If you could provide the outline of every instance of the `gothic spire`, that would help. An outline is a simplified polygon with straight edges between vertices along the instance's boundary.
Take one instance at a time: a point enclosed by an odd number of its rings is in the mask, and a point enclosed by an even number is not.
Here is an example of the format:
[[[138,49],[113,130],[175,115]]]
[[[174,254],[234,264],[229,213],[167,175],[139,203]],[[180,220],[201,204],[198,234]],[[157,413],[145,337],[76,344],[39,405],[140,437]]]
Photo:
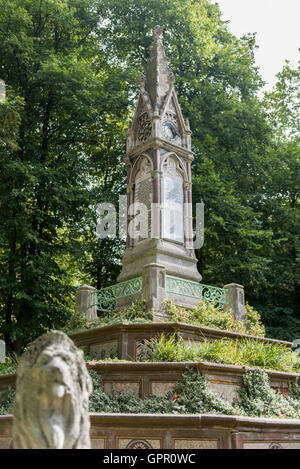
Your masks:
[[[141,83],[142,86],[148,95],[150,100],[151,106],[153,111],[160,111],[162,108],[172,86],[174,82],[174,75],[170,69],[168,64],[168,60],[165,53],[165,49],[163,43],[163,31],[160,26],[156,26],[153,30],[153,35],[154,43],[152,47],[146,73],[142,76]]]

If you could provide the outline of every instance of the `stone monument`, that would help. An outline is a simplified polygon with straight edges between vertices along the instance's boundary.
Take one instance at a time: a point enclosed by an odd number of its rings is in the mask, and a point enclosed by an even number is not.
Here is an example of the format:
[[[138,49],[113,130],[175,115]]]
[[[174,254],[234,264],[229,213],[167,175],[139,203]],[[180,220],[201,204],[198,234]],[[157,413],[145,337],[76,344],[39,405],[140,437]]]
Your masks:
[[[166,276],[193,282],[200,282],[201,278],[196,266],[197,262],[193,247],[191,164],[193,160],[193,154],[191,150],[191,132],[188,121],[183,118],[174,87],[174,76],[169,67],[162,40],[162,27],[156,26],[153,31],[154,42],[146,71],[140,79],[140,91],[133,120],[127,133],[127,152],[125,156],[125,162],[127,166],[127,235],[126,248],[122,263],[122,269],[117,282],[123,282],[143,276],[143,296],[149,307],[159,310],[167,297],[171,297],[175,304],[188,307],[196,306],[198,299],[174,293],[166,295]],[[120,306],[131,303],[132,298],[126,298],[116,304]]]
[[[75,346],[71,339],[61,332],[54,331],[43,335],[33,342],[22,357],[17,372],[16,392],[14,412],[13,431],[13,446],[17,449],[90,449],[90,423],[88,410],[89,396],[92,390],[91,380],[87,370],[82,351]]]

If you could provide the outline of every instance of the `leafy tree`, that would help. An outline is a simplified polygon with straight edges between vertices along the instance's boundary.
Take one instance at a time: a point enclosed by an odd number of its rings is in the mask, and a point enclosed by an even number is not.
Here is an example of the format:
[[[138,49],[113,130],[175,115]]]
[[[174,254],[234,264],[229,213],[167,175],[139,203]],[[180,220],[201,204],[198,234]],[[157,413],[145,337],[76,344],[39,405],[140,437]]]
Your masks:
[[[97,200],[93,186],[91,167],[96,167],[97,158],[93,159],[97,151],[96,144],[102,131],[112,122],[114,112],[120,117],[126,108],[126,96],[122,88],[122,70],[115,68],[111,70],[97,39],[99,15],[98,1],[88,0],[44,0],[40,2],[15,0],[8,2],[0,0],[0,36],[1,40],[0,59],[2,77],[21,100],[23,105],[16,117],[18,124],[15,128],[15,144],[8,149],[1,147],[1,178],[0,182],[1,214],[1,299],[2,332],[9,347],[19,352],[27,342],[49,328],[62,326],[73,308],[76,266],[75,257],[79,261],[84,255],[84,235],[89,228],[85,222],[94,218],[90,208]],[[9,104],[4,110],[4,120],[9,119]]]

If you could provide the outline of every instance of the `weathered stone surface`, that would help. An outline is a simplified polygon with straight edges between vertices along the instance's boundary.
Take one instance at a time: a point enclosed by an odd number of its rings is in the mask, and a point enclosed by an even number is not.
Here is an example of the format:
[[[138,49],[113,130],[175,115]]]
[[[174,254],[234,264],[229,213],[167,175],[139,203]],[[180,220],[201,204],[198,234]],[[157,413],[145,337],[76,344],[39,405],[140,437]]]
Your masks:
[[[245,298],[244,291],[244,287],[240,285],[232,283],[234,284],[229,284],[224,286],[225,289],[227,289],[227,303],[224,308],[225,312],[230,309],[233,311],[235,319],[237,320],[246,322]]]
[[[175,438],[173,441],[173,445],[174,449],[185,449],[189,450],[202,449],[218,449],[219,447],[219,440],[217,439],[208,439],[210,438],[204,439],[182,438]]]
[[[153,438],[149,438],[141,437],[137,436],[137,437],[133,439],[131,438],[118,438],[117,441],[117,448],[120,449],[159,449],[163,446],[162,445],[161,439]]]
[[[184,449],[204,449],[209,448],[232,449],[300,449],[300,428],[298,419],[272,419],[219,415],[179,415],[145,414],[91,414],[91,430],[92,448],[116,449],[120,448],[141,449]],[[1,444],[3,448],[11,447],[11,432],[12,416],[0,416],[0,428]]]
[[[6,346],[5,342],[4,341],[0,339],[0,363],[4,363],[5,362]]]
[[[90,426],[88,407],[89,396],[92,390],[92,384],[84,361],[83,354],[63,332],[53,331],[38,338],[22,356],[17,372],[16,395],[15,401],[13,431],[14,448],[21,449],[81,449],[90,448],[90,440],[89,436]]]
[[[166,298],[165,287],[159,285],[157,272],[153,267],[151,271],[144,266],[155,265],[165,269],[165,274],[197,282],[201,281],[201,276],[197,269],[197,261],[193,247],[192,197],[191,164],[193,157],[191,149],[191,132],[188,122],[184,120],[174,87],[174,76],[169,67],[163,44],[163,32],[161,26],[156,26],[153,31],[153,43],[147,68],[140,80],[140,92],[132,124],[127,134],[127,152],[125,156],[125,162],[127,166],[127,234],[126,249],[122,262],[122,271],[118,278],[118,282],[126,281],[143,275],[143,291],[141,298],[147,301],[148,308],[156,310],[155,320],[164,320],[163,303]],[[198,301],[179,295],[168,295],[177,306],[192,307],[197,305]],[[117,302],[117,307],[129,305],[133,300],[132,296]],[[148,226],[142,230],[142,219],[148,221]],[[143,204],[144,210],[137,207],[137,203]]]
[[[97,318],[96,295],[95,296],[96,288],[86,285],[85,285],[78,288],[76,292],[76,301],[75,310],[86,316],[87,321],[92,321]]]
[[[118,341],[116,340],[111,340],[113,341],[108,341],[101,344],[99,344],[91,345],[89,351],[90,356],[94,359],[103,360],[109,358],[117,358],[118,356]]]

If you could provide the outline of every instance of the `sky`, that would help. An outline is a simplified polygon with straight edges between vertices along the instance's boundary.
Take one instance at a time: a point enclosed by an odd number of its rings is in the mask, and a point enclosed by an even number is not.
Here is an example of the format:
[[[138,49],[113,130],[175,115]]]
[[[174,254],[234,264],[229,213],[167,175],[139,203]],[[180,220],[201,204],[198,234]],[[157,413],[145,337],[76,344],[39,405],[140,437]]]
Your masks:
[[[223,20],[229,20],[229,30],[238,37],[246,33],[253,32],[257,32],[257,44],[259,48],[256,53],[256,64],[259,66],[262,78],[267,84],[265,89],[271,89],[276,81],[275,74],[282,70],[286,59],[290,61],[292,66],[297,66],[300,55],[298,50],[300,47],[300,0],[217,0],[212,3],[218,3],[223,15]]]

